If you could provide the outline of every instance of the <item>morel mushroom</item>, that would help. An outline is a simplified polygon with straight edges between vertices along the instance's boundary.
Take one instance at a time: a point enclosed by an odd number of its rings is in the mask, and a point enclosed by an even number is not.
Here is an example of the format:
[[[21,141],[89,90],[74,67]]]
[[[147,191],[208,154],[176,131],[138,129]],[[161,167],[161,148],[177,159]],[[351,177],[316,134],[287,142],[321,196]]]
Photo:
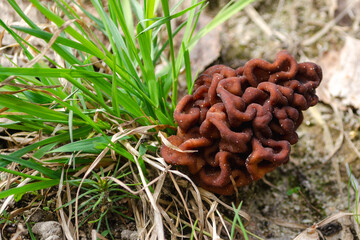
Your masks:
[[[191,176],[198,185],[212,192],[225,195],[232,195],[236,187],[247,185],[261,178],[267,173],[289,160],[290,146],[298,141],[297,129],[303,120],[302,111],[319,102],[314,90],[319,86],[322,76],[322,71],[318,65],[308,62],[298,64],[286,51],[279,51],[273,64],[261,59],[252,59],[243,66],[235,69],[222,65],[216,65],[209,68],[200,75],[194,84],[194,93],[181,99],[175,110],[174,117],[178,125],[177,135],[169,136],[168,141],[182,151],[177,150],[163,144],[161,148],[161,153],[166,162],[170,164],[186,166]]]

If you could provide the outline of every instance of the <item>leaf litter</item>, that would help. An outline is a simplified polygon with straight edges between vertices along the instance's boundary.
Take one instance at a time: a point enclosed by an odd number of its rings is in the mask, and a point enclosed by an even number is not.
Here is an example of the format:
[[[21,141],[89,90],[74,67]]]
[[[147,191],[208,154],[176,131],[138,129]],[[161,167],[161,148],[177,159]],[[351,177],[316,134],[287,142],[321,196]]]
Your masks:
[[[247,231],[253,234],[253,239],[354,239],[359,238],[359,226],[354,217],[357,187],[348,187],[349,178],[358,179],[360,175],[359,154],[360,141],[359,104],[359,88],[360,77],[357,65],[359,53],[359,1],[354,0],[338,1],[321,0],[277,1],[262,0],[256,2],[216,31],[218,36],[211,39],[211,48],[206,44],[200,45],[200,50],[194,49],[191,57],[201,64],[197,67],[199,71],[210,64],[209,58],[215,63],[224,63],[234,67],[251,58],[259,57],[271,60],[276,52],[282,48],[286,48],[300,60],[310,59],[321,63],[324,73],[324,82],[319,95],[324,103],[305,113],[305,120],[299,131],[300,141],[293,148],[290,162],[249,187],[239,189],[238,195],[231,197],[218,197],[204,190],[197,188],[187,175],[166,164],[161,157],[153,154],[145,154],[141,157],[150,168],[149,175],[152,180],[148,183],[142,174],[126,177],[126,184],[142,182],[142,185],[134,185],[129,191],[140,198],[126,201],[132,208],[133,221],[125,221],[119,228],[136,230],[140,240],[155,237],[162,239],[175,239],[189,236],[194,226],[194,239],[212,239],[213,235],[220,239],[229,239],[234,210],[230,203],[243,204],[239,214],[243,217]],[[25,134],[13,133],[5,134],[5,130],[0,128],[1,139],[0,143],[12,151],[9,146],[26,145],[34,136]],[[9,59],[21,61],[21,53],[3,36],[0,50],[6,53]],[[74,227],[63,212],[59,214],[67,236],[74,236]],[[139,143],[121,142],[137,160],[140,155]],[[142,172],[141,167],[136,162],[125,162],[123,166],[136,167],[132,172]],[[1,178],[2,187],[18,178]],[[60,205],[60,192],[50,191],[49,196],[57,196]],[[69,186],[64,186],[69,199],[73,193]],[[91,227],[81,229],[78,236],[83,236]],[[21,207],[21,203],[13,203],[12,212]],[[329,231],[326,226],[339,226],[337,231]],[[150,133],[140,130],[137,134],[145,136]],[[238,225],[236,229],[239,239],[242,233]],[[85,169],[100,172],[99,168],[92,168]],[[215,1],[220,7],[225,1]],[[97,232],[92,231],[91,236],[98,236]],[[144,137],[143,141],[150,141],[151,138]],[[207,12],[209,16],[216,8]],[[173,235],[164,235],[164,231]],[[148,142],[156,146],[156,142]],[[125,182],[118,185],[124,187]],[[133,222],[136,227],[130,227]]]

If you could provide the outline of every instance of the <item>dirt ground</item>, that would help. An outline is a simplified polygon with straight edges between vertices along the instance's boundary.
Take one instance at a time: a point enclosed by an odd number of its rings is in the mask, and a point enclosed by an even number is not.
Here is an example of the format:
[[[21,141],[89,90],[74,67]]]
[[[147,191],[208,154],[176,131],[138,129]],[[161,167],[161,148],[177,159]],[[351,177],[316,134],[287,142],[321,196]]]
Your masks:
[[[237,197],[219,197],[223,202],[227,203],[243,201],[242,210],[250,216],[251,220],[245,224],[248,231],[263,239],[293,239],[305,230],[308,235],[313,228],[314,238],[301,237],[296,239],[359,239],[359,226],[353,217],[338,215],[343,212],[354,213],[359,199],[356,189],[358,185],[357,180],[360,176],[360,131],[360,100],[356,97],[360,92],[360,76],[359,71],[360,47],[346,48],[346,43],[360,41],[360,1],[356,0],[263,0],[257,1],[213,32],[211,37],[206,36],[191,55],[193,68],[202,71],[205,67],[217,63],[227,64],[234,68],[253,58],[262,58],[271,61],[279,50],[286,49],[301,62],[310,60],[320,64],[324,73],[323,85],[319,92],[321,103],[304,113],[304,121],[298,131],[300,141],[292,147],[290,162],[278,168],[263,179],[247,187],[241,188]],[[204,22],[208,21],[226,1],[210,1],[210,10],[206,11]],[[124,224],[118,224],[117,236],[121,239],[131,239],[120,234],[124,231],[133,231],[137,229],[134,223],[128,222]],[[45,211],[32,220],[58,219]],[[8,225],[6,236],[10,236],[16,226]],[[340,92],[334,83],[344,81]],[[321,221],[333,216],[334,218],[322,224]],[[17,203],[14,208],[19,207],[23,203]],[[342,54],[346,57],[340,61]],[[118,220],[114,215],[114,223]],[[251,235],[249,239],[257,239]]]
[[[292,147],[290,163],[280,167],[250,187],[240,190],[240,198],[244,201],[243,209],[254,218],[246,229],[266,239],[291,239],[297,236],[305,226],[309,226],[337,213],[353,211],[356,196],[353,188],[349,187],[349,168],[355,178],[359,178],[359,119],[358,102],[355,97],[360,91],[349,91],[360,85],[360,79],[357,70],[359,62],[351,63],[351,56],[358,60],[360,51],[356,48],[347,49],[346,42],[359,39],[359,18],[352,14],[359,13],[359,2],[353,1],[303,1],[263,1],[254,4],[256,12],[251,9],[246,9],[245,14],[229,21],[227,28],[228,36],[222,35],[224,39],[231,38],[225,42],[220,54],[220,61],[235,67],[246,58],[261,57],[270,60],[279,49],[285,48],[302,61],[313,61],[321,64],[324,74],[323,85],[319,91],[321,103],[306,112],[304,121],[299,130],[299,142]],[[354,226],[348,228],[344,226],[322,234],[325,239],[359,239],[359,234]],[[342,64],[348,67],[346,73],[338,66]],[[339,61],[339,56],[346,52],[347,57]],[[354,233],[346,236],[345,231],[350,229]],[[342,81],[345,85],[337,86],[333,83]],[[331,53],[338,56],[329,61]],[[338,92],[346,92],[346,97]]]

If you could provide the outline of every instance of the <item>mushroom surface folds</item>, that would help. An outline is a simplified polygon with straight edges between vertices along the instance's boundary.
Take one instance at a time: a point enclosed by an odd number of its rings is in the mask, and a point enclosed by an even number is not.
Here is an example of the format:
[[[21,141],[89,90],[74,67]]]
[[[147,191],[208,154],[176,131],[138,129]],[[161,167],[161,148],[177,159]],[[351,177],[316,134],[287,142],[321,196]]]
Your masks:
[[[322,72],[319,66],[311,62],[297,63],[293,57],[283,50],[278,53],[274,62],[270,63],[261,59],[253,59],[249,61],[242,67],[234,69],[224,65],[216,65],[209,68],[202,73],[195,82],[193,94],[182,98],[175,109],[174,117],[178,125],[177,135],[170,136],[167,141],[184,151],[179,151],[163,144],[161,148],[161,155],[168,164],[186,166],[191,176],[199,186],[218,194],[229,195],[233,194],[236,187],[241,187],[261,178],[267,173],[289,160],[290,146],[299,140],[296,131],[303,119],[302,111],[316,104],[318,100],[315,91],[322,79]]]

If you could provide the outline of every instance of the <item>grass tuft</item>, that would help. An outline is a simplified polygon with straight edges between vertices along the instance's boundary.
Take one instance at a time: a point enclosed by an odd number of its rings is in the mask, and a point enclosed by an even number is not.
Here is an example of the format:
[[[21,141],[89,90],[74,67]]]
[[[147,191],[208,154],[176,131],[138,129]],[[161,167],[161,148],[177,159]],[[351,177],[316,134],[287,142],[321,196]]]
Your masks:
[[[56,196],[56,207],[50,210],[57,212],[67,238],[79,237],[79,228],[95,229],[95,235],[100,233],[104,237],[115,239],[111,221],[121,221],[124,225],[135,221],[141,239],[148,237],[162,239],[171,233],[196,239],[204,235],[211,236],[201,206],[196,214],[187,205],[189,191],[184,196],[174,180],[178,192],[173,194],[163,186],[169,187],[165,179],[168,172],[192,182],[187,176],[173,170],[157,155],[160,139],[156,136],[160,130],[172,135],[176,128],[173,115],[178,98],[178,76],[185,70],[187,81],[188,93],[192,92],[194,82],[190,68],[191,63],[190,54],[197,42],[210,31],[249,4],[252,0],[232,1],[221,10],[208,25],[196,32],[195,28],[202,10],[206,8],[206,1],[192,0],[188,8],[181,8],[182,1],[173,6],[164,0],[130,1],[109,1],[91,0],[91,6],[83,6],[80,1],[50,1],[30,0],[31,4],[48,22],[46,27],[36,23],[21,9],[15,0],[7,1],[28,26],[7,25],[0,19],[0,25],[14,41],[13,50],[25,58],[23,62],[9,58],[13,63],[12,67],[0,66],[0,115],[4,120],[0,126],[8,131],[8,141],[5,149],[0,152],[0,173],[5,175],[0,180],[0,199],[5,199],[0,209],[2,216],[8,216],[6,211],[14,197],[19,201],[25,196],[32,197],[40,205],[52,196]],[[202,200],[198,189],[192,184],[191,195],[201,205]],[[179,50],[174,43],[174,37],[183,30]],[[166,206],[163,197],[164,192],[171,195],[174,200]],[[172,21],[185,15],[187,19],[176,27]],[[177,217],[182,214],[180,209],[187,209],[183,220]],[[34,44],[29,39],[41,40],[42,44]],[[177,201],[177,194],[181,194],[181,201]],[[172,218],[176,218],[177,224],[173,223]],[[24,137],[17,137],[20,132]],[[30,230],[30,238],[34,237]]]

